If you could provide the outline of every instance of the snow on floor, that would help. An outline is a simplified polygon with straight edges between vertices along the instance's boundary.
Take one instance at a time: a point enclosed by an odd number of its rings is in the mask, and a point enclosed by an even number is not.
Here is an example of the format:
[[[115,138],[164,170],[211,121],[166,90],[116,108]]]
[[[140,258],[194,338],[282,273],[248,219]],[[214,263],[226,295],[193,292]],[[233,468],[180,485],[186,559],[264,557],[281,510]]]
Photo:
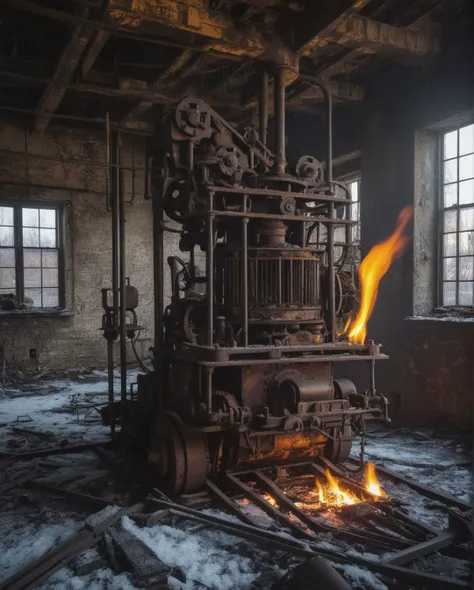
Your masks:
[[[49,380],[36,385],[41,395],[31,395],[23,396],[19,394],[12,397],[2,397],[0,407],[0,450],[6,452],[11,451],[7,444],[7,436],[12,433],[7,426],[32,429],[53,434],[57,440],[56,445],[66,438],[70,445],[104,439],[108,438],[109,431],[99,422],[87,422],[92,418],[100,418],[98,412],[91,408],[78,407],[77,413],[71,408],[83,404],[90,404],[105,405],[107,401],[107,375],[105,371],[94,371],[89,375],[81,376],[80,380]],[[135,381],[138,371],[129,371],[127,381],[128,387]],[[120,391],[120,379],[115,375],[115,392]],[[14,448],[15,452],[30,450],[25,448]]]
[[[123,526],[138,537],[166,564],[180,567],[187,576],[187,584],[170,579],[172,588],[187,590],[210,588],[217,590],[235,590],[246,588],[264,571],[283,573],[282,564],[273,562],[272,555],[227,534],[209,528],[193,533],[189,524],[180,524],[176,527],[160,524],[142,529],[125,516]],[[55,446],[67,438],[68,445],[107,439],[110,432],[98,422],[86,422],[89,417],[98,417],[93,409],[81,408],[77,417],[73,408],[78,404],[105,404],[107,399],[106,372],[95,371],[77,380],[64,379],[37,383],[38,396],[33,394],[31,384],[27,396],[17,395],[3,398],[0,405],[0,450],[10,452],[28,450],[28,438],[12,431],[10,425],[52,433],[52,441],[41,442],[45,446]],[[366,455],[369,460],[463,499],[472,501],[473,477],[469,464],[471,457],[466,450],[446,439],[426,438],[421,440],[411,433],[384,431],[380,437],[375,433],[367,440]],[[6,504],[2,502],[0,509],[0,581],[9,576],[57,545],[80,528],[84,521],[83,515],[69,511],[54,509],[48,504]],[[127,590],[135,588],[129,574],[116,575],[107,567],[87,575],[77,576],[72,568],[63,568],[42,585],[40,590]],[[397,499],[412,516],[439,529],[447,528],[446,511],[433,500],[425,498],[408,487],[379,474],[379,478],[388,494]],[[353,588],[383,590],[387,587],[374,575],[358,566],[337,564],[338,568]],[[274,522],[257,507],[242,501],[242,507],[258,526],[267,527]],[[320,536],[313,545],[321,548],[361,555],[356,548],[341,547],[333,538]],[[28,471],[35,462],[27,461],[12,465],[10,476]],[[444,566],[433,557],[422,566],[435,572]],[[232,521],[237,518],[212,509],[202,511],[220,515]],[[21,415],[29,415],[33,421],[18,424],[16,418]],[[11,438],[15,438],[24,446],[11,448]],[[137,371],[128,374],[128,383],[135,382]],[[282,538],[291,535],[280,530]],[[81,455],[75,457],[81,466]],[[378,556],[364,554],[373,560]],[[30,444],[39,444],[35,437]],[[61,464],[60,456],[53,458]]]

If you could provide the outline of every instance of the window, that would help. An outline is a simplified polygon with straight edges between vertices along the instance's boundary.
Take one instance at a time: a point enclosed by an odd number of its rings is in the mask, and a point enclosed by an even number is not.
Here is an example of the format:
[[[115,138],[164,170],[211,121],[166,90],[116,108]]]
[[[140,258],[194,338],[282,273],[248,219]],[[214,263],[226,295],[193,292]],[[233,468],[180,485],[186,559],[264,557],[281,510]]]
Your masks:
[[[441,302],[443,306],[474,306],[474,158],[474,125],[468,125],[454,130],[444,134],[443,139],[442,172],[442,213],[441,226],[442,230],[441,261],[441,275],[442,279]]]
[[[57,207],[12,205],[7,203],[0,203],[0,295],[9,295],[17,307],[43,309],[63,307],[63,293],[61,287],[61,244],[59,227],[60,211]]]
[[[351,220],[357,222],[351,227],[352,235],[352,241],[353,245],[350,258],[351,262],[357,265],[360,263],[360,208],[359,204],[360,186],[360,176],[352,175],[341,180],[345,185],[351,196],[352,203],[351,214]],[[345,227],[339,227],[335,229],[334,235],[334,239],[336,246],[336,259],[337,261],[342,254],[342,248],[338,248],[337,244],[346,242]],[[341,208],[341,215],[343,212]]]

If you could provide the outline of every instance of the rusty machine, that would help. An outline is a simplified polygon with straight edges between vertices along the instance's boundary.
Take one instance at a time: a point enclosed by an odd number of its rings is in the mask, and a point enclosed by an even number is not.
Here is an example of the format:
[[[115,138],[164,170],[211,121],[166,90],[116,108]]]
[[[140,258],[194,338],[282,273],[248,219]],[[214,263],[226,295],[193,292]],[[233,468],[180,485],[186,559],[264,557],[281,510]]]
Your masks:
[[[387,416],[387,400],[375,391],[374,362],[382,357],[376,344],[351,344],[338,336],[352,298],[347,279],[347,254],[351,248],[350,194],[332,178],[331,96],[321,82],[327,108],[327,154],[325,167],[311,155],[302,157],[290,167],[286,162],[284,66],[273,70],[274,119],[273,150],[267,144],[269,74],[263,71],[259,100],[259,130],[249,127],[241,134],[202,100],[187,97],[165,115],[149,154],[149,176],[155,228],[155,327],[154,370],[139,376],[138,384],[116,404],[112,398],[103,419],[113,427],[120,420],[122,434],[137,447],[146,450],[150,471],[169,492],[177,494],[199,490],[208,476],[251,466],[282,464],[324,455],[337,464],[349,456],[353,435],[364,431],[364,419]],[[110,341],[120,333],[132,337],[136,330],[135,319],[127,325],[126,314],[136,307],[136,293],[120,276],[120,289],[124,296],[121,304],[104,302],[104,333]],[[178,225],[180,256],[170,257],[171,301],[164,310],[164,234],[171,221]],[[358,361],[368,363],[367,389],[359,393],[351,380],[334,378],[335,366]],[[334,243],[334,230],[345,226],[345,242]]]

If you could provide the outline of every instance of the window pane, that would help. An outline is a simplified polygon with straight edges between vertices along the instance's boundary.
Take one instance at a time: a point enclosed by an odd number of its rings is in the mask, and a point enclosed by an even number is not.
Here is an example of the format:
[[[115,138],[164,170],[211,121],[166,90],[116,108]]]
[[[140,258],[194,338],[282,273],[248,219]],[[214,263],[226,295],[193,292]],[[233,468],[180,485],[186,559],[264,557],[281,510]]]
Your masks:
[[[14,229],[15,228],[11,227],[0,226],[0,246],[13,246],[14,244]]]
[[[452,282],[443,282],[443,305],[456,305],[456,283]]]
[[[41,251],[34,249],[35,250],[25,249],[23,251],[24,268],[41,268]]]
[[[461,305],[469,305],[469,306],[473,304],[473,282],[459,282],[459,299],[458,304]]]
[[[459,159],[459,180],[463,180],[474,177],[474,154],[464,156]]]
[[[459,130],[460,136],[459,135],[460,150],[460,155],[466,154],[474,152],[474,125],[470,125]]]
[[[0,206],[0,225],[14,226],[13,225],[13,208],[11,207]]]
[[[4,268],[0,270],[0,287],[8,289],[15,289],[15,269],[11,268]]]
[[[446,184],[458,181],[457,180],[457,173],[458,159],[449,160],[444,163],[444,183]]]
[[[56,230],[52,229],[43,229],[43,227],[40,231],[40,247],[49,247],[53,248],[56,247]]]
[[[457,244],[456,242],[457,234],[453,233],[451,234],[447,234],[444,236],[443,247],[443,252],[445,257],[452,256],[456,256],[457,252]]]
[[[359,219],[359,204],[357,203],[353,203],[352,206],[352,220],[354,221],[358,221]]]
[[[43,307],[56,307],[59,305],[58,292],[58,288],[46,288],[42,290],[43,292]]]
[[[456,267],[456,258],[445,258],[443,261],[443,280],[456,280],[457,276]]]
[[[351,192],[352,201],[358,201],[359,199],[359,185],[358,181],[354,181],[356,182],[352,182],[349,186],[350,194]]]
[[[453,158],[457,156],[457,138],[458,132],[456,130],[451,132],[444,135],[444,159]]]
[[[56,210],[48,209],[40,209],[40,226],[46,228],[56,228]]]
[[[470,230],[474,230],[474,208],[468,208],[466,209],[461,209],[459,212],[459,231]]]
[[[41,289],[37,288],[38,289],[25,288],[24,291],[25,295],[24,296],[24,303],[34,307],[42,307],[41,300]]]
[[[23,246],[30,247],[39,247],[39,229],[29,228],[23,228]]]
[[[56,269],[43,269],[42,273],[43,283],[43,287],[58,287],[58,270]]]
[[[447,233],[452,232],[456,232],[457,230],[457,211],[447,211],[444,215],[444,232]]]
[[[29,288],[36,287],[41,287],[41,270],[37,269],[24,269],[24,286]]]
[[[1,248],[3,249],[0,249],[0,267],[14,267],[15,265],[15,251],[13,248],[9,249],[5,248]]]
[[[39,224],[38,209],[22,208],[22,223],[23,227],[38,227]]]
[[[58,252],[56,251],[42,251],[42,266],[45,268],[57,268],[58,266]]]
[[[452,184],[444,185],[444,206],[447,208],[453,206],[457,204],[457,184],[456,183]]]
[[[469,204],[474,202],[474,180],[468,180],[459,183],[459,204]]]
[[[474,254],[474,232],[463,232],[459,234],[459,255],[467,255]]]
[[[474,279],[474,259],[471,257],[459,257],[459,280],[464,280],[466,281]]]

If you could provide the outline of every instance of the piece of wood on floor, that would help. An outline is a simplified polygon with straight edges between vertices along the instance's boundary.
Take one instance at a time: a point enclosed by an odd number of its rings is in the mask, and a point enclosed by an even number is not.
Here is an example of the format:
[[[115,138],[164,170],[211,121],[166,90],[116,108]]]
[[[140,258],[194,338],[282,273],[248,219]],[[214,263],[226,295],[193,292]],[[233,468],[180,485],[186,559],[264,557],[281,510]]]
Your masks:
[[[155,585],[161,583],[167,583],[167,579],[169,571],[169,567],[160,560],[150,548],[134,535],[125,529],[120,523],[110,528],[109,532],[115,544],[121,551],[130,565],[134,574],[137,585]]]

